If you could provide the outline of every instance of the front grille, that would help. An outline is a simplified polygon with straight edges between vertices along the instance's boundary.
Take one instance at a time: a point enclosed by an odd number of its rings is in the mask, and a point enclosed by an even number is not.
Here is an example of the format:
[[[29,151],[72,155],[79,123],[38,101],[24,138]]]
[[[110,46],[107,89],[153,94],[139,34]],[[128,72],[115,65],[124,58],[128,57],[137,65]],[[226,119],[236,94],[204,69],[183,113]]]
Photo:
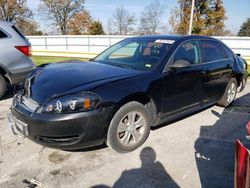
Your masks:
[[[80,138],[80,136],[78,135],[71,135],[73,136],[57,137],[53,137],[41,136],[37,136],[37,140],[48,143],[52,143],[65,144],[72,144],[77,142]]]

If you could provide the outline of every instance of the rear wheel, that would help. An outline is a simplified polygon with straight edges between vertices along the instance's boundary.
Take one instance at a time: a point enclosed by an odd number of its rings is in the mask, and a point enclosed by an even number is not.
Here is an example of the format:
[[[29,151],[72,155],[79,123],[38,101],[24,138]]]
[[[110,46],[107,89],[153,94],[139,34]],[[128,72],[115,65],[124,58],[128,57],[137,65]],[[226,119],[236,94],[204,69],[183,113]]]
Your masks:
[[[232,78],[229,82],[224,93],[222,97],[218,103],[219,106],[227,107],[228,106],[234,101],[237,91],[237,80],[234,78]]]
[[[7,84],[3,76],[0,74],[0,100],[2,98],[5,93],[7,88]]]
[[[129,102],[123,106],[117,111],[112,120],[109,127],[107,137],[107,145],[117,152],[122,153],[124,153],[129,152],[134,150],[143,144],[146,140],[149,134],[150,130],[149,121],[149,117],[148,113],[146,109],[141,103],[135,102]]]

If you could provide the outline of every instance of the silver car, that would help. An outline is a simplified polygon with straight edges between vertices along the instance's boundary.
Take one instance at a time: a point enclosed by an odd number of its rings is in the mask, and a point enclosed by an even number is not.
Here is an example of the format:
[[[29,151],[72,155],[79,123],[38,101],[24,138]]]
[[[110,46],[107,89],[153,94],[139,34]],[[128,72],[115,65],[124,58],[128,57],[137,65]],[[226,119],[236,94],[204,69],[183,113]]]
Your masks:
[[[28,73],[32,71],[35,67],[35,65],[30,57],[31,55],[31,45],[24,35],[18,30],[13,22],[0,21],[0,77],[0,99],[4,94],[8,84],[15,85],[20,83],[24,81]]]

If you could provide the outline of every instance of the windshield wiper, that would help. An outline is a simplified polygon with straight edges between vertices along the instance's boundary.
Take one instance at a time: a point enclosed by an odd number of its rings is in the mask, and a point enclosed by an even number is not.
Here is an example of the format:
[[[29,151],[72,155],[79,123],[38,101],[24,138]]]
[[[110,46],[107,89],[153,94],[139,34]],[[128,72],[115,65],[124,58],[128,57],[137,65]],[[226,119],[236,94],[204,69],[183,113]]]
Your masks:
[[[131,67],[121,64],[119,64],[113,63],[109,61],[105,61],[108,62],[106,64],[115,66],[128,69],[133,69]]]

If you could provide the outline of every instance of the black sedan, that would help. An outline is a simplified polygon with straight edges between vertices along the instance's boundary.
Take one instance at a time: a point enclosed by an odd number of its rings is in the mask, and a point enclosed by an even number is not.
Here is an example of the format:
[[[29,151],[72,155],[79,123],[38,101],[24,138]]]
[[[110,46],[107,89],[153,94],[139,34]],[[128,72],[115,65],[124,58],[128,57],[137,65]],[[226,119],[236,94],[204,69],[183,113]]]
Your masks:
[[[234,54],[225,44],[213,38],[202,36],[146,36],[125,39],[111,47],[89,62],[82,62],[74,61],[50,64],[38,67],[27,77],[25,85],[14,97],[12,107],[8,117],[13,133],[19,136],[28,138],[40,144],[50,147],[71,150],[98,145],[104,143],[116,151],[121,153],[133,151],[145,142],[149,134],[151,127],[185,116],[215,104],[226,107],[231,104],[237,93],[244,89],[247,79],[247,63],[239,56]]]

